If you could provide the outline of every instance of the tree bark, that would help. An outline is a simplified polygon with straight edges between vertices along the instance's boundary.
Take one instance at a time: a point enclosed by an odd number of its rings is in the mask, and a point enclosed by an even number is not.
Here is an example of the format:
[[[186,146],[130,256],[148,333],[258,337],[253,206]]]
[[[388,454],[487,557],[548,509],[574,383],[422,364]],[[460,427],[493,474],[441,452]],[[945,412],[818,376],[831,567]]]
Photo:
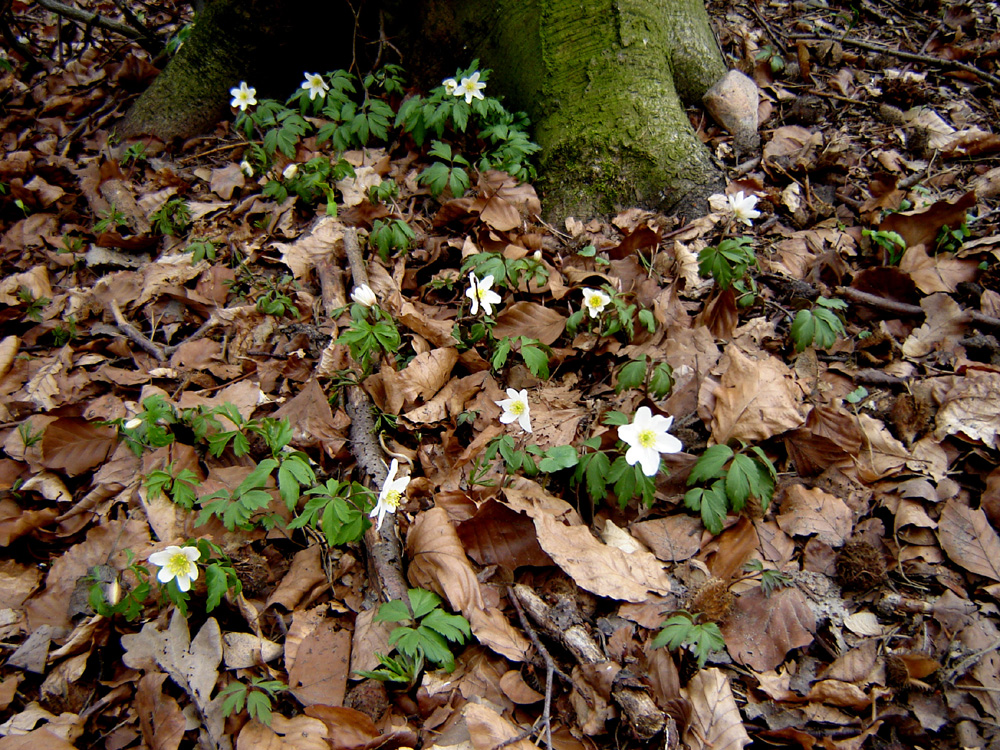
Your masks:
[[[423,9],[428,38],[451,34],[454,42],[450,47],[481,58],[483,66],[495,70],[490,84],[504,93],[509,108],[526,110],[535,125],[534,139],[541,145],[541,184],[546,212],[553,217],[605,215],[625,206],[644,206],[669,212],[698,201],[721,185],[721,177],[692,128],[681,102],[694,103],[727,72],[701,0],[502,0],[488,4],[477,0],[427,0]]]
[[[164,140],[188,137],[206,132],[229,115],[230,89],[243,80],[258,90],[258,98],[270,95],[283,101],[301,80],[303,70],[323,72],[342,63],[331,59],[330,49],[339,51],[333,57],[347,57],[344,65],[350,64],[350,57],[339,52],[344,49],[349,50],[353,23],[343,21],[347,9],[329,7],[340,4],[310,0],[207,0],[193,27],[191,35],[162,72],[129,110],[119,127],[119,133],[127,138],[150,134]]]

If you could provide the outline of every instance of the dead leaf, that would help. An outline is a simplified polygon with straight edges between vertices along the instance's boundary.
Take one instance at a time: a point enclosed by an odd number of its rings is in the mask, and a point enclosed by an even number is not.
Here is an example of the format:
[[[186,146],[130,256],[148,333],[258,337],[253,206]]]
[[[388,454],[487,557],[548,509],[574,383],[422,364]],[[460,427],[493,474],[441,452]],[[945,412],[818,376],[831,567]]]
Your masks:
[[[721,628],[730,654],[736,661],[757,671],[765,671],[777,668],[784,660],[789,651],[811,644],[816,626],[815,616],[809,607],[803,593],[796,588],[787,588],[774,592],[769,596],[759,587],[739,596],[730,618]]]
[[[549,346],[555,343],[564,331],[566,318],[554,310],[534,302],[520,301],[506,307],[496,318],[493,334],[496,338],[509,337],[513,338],[521,336],[536,339]]]
[[[407,534],[406,549],[411,562],[408,572],[409,580],[414,586],[434,591],[446,599],[453,608],[461,611],[470,622],[473,633],[482,644],[515,661],[523,660],[529,648],[528,642],[503,616],[498,610],[486,610],[480,586],[460,540],[444,509],[435,507],[418,515]]]
[[[582,588],[598,595],[623,601],[638,602],[644,601],[650,592],[667,593],[672,589],[661,562],[649,552],[641,551],[626,553],[602,543],[594,537],[586,527],[565,525],[551,516],[539,514],[534,519],[539,542],[547,554]]]
[[[508,506],[492,499],[479,506],[474,517],[458,524],[457,533],[468,555],[480,565],[498,564],[511,571],[526,565],[542,567],[553,563],[539,545],[535,532],[535,528],[530,518],[514,511]]]
[[[48,424],[45,428],[41,442],[42,463],[48,469],[62,469],[70,476],[77,476],[103,463],[118,443],[116,430],[110,427],[97,425],[84,419],[62,417]]]
[[[704,531],[704,526],[700,519],[694,516],[685,515],[671,515],[664,518],[639,522],[632,525],[630,529],[637,539],[649,547],[656,557],[665,562],[677,562],[689,559],[699,552]]]
[[[298,645],[294,661],[288,673],[288,689],[304,707],[318,704],[335,706],[342,705],[346,690],[350,664],[351,633],[347,630],[338,628],[333,620],[322,620]]]
[[[743,722],[725,673],[715,668],[699,670],[681,692],[691,705],[691,719],[683,734],[684,745],[691,750],[740,750],[752,741],[743,726]]]
[[[807,536],[814,535],[822,541],[834,547],[840,547],[851,534],[855,515],[842,499],[818,488],[807,488],[800,484],[793,484],[780,493],[780,512],[776,518],[779,527],[788,534],[795,536]]]
[[[947,435],[955,435],[968,440],[979,440],[995,451],[998,447],[997,435],[1000,430],[1000,373],[983,370],[969,369],[942,398],[936,418],[935,436],[939,441]]]
[[[902,349],[904,355],[916,358],[922,357],[933,351],[949,349],[955,346],[962,337],[966,326],[962,309],[951,296],[943,293],[935,293],[922,299],[920,303],[926,314],[925,323],[913,331],[903,344]]]
[[[162,687],[168,675],[162,672],[153,672],[144,675],[139,681],[135,696],[135,708],[139,716],[144,739],[151,750],[177,750],[186,730],[186,720],[175,698],[163,692]]]
[[[727,366],[715,395],[715,407],[711,425],[712,439],[716,444],[727,444],[733,441],[759,443],[773,436],[801,426],[804,420],[801,410],[803,394],[790,369],[778,359],[764,355],[762,359],[755,360],[748,357],[733,345],[729,345],[720,363],[720,367]]]
[[[981,509],[974,510],[953,499],[947,502],[942,510],[937,531],[941,546],[953,561],[970,572],[1000,581],[1000,539]]]
[[[954,229],[960,227],[965,221],[967,211],[977,204],[975,193],[968,192],[954,202],[938,201],[928,208],[912,212],[892,212],[879,224],[879,231],[896,231],[904,240],[908,249],[922,244],[925,248],[932,248],[942,227],[948,226]]]

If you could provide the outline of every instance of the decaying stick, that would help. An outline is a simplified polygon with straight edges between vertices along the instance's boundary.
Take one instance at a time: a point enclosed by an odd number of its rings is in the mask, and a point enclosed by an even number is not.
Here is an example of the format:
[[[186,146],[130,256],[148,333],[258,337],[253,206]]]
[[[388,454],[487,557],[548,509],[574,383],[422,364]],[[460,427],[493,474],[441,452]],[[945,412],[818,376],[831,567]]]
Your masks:
[[[126,319],[115,301],[111,300],[109,306],[118,328],[126,337],[145,351],[153,356],[157,361],[162,362],[166,361],[166,357],[161,348],[145,336]]]
[[[582,620],[563,611],[556,612],[529,587],[518,583],[513,588],[514,594],[531,617],[548,635],[569,650],[580,664],[614,664],[604,653]],[[663,731],[667,723],[665,714],[659,710],[646,689],[616,678],[610,695],[621,709],[634,734],[640,739],[650,739]]]
[[[369,552],[376,581],[385,599],[408,602],[407,592],[408,588],[403,571],[401,546],[396,527],[396,516],[388,513],[380,530],[370,527],[365,534],[365,542]],[[371,478],[376,488],[385,482],[388,472],[377,438],[368,396],[359,385],[348,385],[347,389],[346,410],[351,419],[350,433],[352,450],[359,465]],[[355,285],[366,284],[368,279],[355,228],[349,228],[344,236],[344,246],[350,265]],[[321,284],[324,278],[332,280],[332,276],[323,274]]]
[[[838,287],[836,293],[850,300],[850,301],[903,317],[921,317],[925,316],[925,310],[919,306],[895,301],[849,287]],[[956,322],[967,323],[974,323],[985,327],[1000,328],[1000,319],[989,316],[975,310],[967,310],[955,318]]]

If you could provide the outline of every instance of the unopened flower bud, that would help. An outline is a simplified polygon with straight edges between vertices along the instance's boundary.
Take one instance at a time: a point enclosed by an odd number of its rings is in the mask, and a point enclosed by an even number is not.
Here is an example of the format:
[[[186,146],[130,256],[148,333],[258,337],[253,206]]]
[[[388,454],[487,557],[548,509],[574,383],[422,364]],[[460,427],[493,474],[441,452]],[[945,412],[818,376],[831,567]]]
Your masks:
[[[366,284],[362,284],[354,289],[351,295],[351,299],[356,303],[368,308],[374,306],[377,302],[376,296],[372,289]]]
[[[298,164],[292,163],[285,168],[282,173],[283,178],[287,180],[294,178],[297,173],[298,169]]]

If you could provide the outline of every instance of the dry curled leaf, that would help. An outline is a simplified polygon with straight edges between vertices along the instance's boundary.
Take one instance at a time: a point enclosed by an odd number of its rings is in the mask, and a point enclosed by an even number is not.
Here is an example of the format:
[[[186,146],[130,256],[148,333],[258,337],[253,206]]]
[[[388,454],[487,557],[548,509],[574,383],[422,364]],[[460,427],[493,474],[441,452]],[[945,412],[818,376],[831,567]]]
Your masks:
[[[683,734],[685,746],[693,750],[739,750],[752,742],[745,728],[726,675],[720,669],[713,668],[699,670],[681,692],[691,705],[691,719]]]

